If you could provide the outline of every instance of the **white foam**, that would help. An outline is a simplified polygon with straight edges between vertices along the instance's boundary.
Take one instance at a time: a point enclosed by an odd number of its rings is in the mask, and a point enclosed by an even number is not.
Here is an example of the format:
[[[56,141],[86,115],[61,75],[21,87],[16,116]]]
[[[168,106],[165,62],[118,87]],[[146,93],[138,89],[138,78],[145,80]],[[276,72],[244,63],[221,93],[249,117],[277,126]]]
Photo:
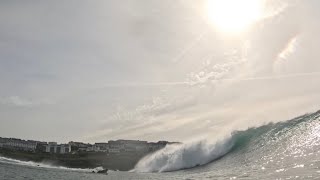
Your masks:
[[[216,159],[221,157],[230,151],[233,146],[233,141],[231,137],[227,137],[220,141],[213,142],[209,142],[206,140],[201,140],[196,142],[192,142],[185,144],[172,145],[168,145],[164,148],[140,160],[133,171],[136,172],[160,172],[173,171],[182,169],[191,168],[199,165],[203,165],[208,163]]]
[[[46,163],[39,163],[31,161],[22,161],[14,159],[3,157],[0,156],[0,162],[10,164],[20,165],[25,166],[30,166],[32,167],[43,168],[58,169],[70,171],[87,172],[96,172],[104,169],[102,168],[104,167],[99,167],[91,169],[89,168],[85,169],[77,168],[71,168],[60,166],[56,166]]]

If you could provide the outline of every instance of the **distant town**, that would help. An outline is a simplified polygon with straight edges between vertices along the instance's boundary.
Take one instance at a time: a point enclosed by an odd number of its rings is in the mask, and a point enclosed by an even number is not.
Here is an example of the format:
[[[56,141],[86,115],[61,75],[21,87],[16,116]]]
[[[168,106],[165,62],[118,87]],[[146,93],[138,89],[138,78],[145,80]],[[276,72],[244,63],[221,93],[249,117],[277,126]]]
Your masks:
[[[133,169],[140,159],[149,154],[163,148],[169,144],[175,144],[176,142],[161,141],[155,142],[151,142],[135,140],[111,140],[107,142],[101,142],[92,144],[88,143],[70,141],[69,143],[59,144],[56,142],[44,142],[32,140],[27,140],[12,138],[0,138],[0,156],[25,161],[31,161],[39,163],[48,163],[51,165],[61,166],[75,168],[91,168],[102,167],[106,169],[125,171]]]
[[[111,140],[107,142],[94,143],[94,144],[79,142],[75,142],[71,141],[66,144],[59,144],[56,142],[45,142],[30,140],[25,140],[13,138],[4,138],[0,137],[0,148],[5,149],[12,150],[16,150],[30,152],[37,152],[57,154],[63,154],[81,152],[103,152],[112,154],[123,153],[136,153],[134,152],[144,153],[153,152],[160,149],[164,147],[168,144],[172,144],[172,142],[165,141],[151,142],[135,140]]]

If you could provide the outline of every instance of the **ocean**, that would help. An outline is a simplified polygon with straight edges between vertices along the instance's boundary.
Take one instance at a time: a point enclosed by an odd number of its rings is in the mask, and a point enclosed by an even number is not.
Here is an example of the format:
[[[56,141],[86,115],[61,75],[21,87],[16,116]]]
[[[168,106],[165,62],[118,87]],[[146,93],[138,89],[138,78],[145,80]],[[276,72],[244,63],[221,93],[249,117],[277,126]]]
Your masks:
[[[271,123],[258,127],[252,128],[242,131],[233,131],[228,138],[223,139],[214,143],[208,143],[202,142],[171,147],[169,146],[141,160],[133,171],[128,172],[110,171],[107,175],[91,173],[93,169],[73,169],[29,162],[24,162],[0,157],[0,180],[30,179],[49,180],[55,180],[59,179],[64,180],[100,180],[112,179],[116,180],[125,179],[183,179],[187,180],[198,179],[320,179],[320,111],[317,112],[308,114],[287,121],[276,123]]]

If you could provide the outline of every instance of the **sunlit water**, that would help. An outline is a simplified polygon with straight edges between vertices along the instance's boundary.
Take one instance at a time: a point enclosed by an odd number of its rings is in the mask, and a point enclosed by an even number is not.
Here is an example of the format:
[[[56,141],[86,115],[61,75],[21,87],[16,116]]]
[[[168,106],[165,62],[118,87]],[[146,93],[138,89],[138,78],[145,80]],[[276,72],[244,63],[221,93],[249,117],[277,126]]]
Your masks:
[[[233,146],[226,155],[205,165],[178,171],[158,173],[116,172],[112,171],[107,175],[93,174],[90,169],[84,170],[63,168],[46,165],[41,165],[38,167],[35,163],[29,162],[26,163],[3,158],[0,158],[0,179],[10,180],[13,179],[73,179],[77,180],[86,179],[162,179],[320,179],[320,112],[317,113],[309,114],[284,122],[275,124],[269,124],[256,128],[252,128],[245,131],[234,132],[233,138],[234,142]],[[192,159],[202,155],[194,153]]]

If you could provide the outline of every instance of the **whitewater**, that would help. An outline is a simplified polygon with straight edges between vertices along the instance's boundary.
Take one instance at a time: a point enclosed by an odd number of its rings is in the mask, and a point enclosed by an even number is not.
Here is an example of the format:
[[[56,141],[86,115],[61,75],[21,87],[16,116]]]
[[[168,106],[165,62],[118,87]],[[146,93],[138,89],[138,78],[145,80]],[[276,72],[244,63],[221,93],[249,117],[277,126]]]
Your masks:
[[[162,149],[144,158],[136,165],[135,169],[129,172],[112,172],[105,176],[90,173],[93,169],[73,169],[51,165],[19,161],[1,157],[0,160],[0,179],[320,179],[320,111],[300,116],[287,121],[283,121],[276,123],[270,123],[257,127],[253,127],[240,131],[235,130],[221,138],[211,141],[209,139],[190,142],[178,145],[169,145]],[[19,169],[19,174],[12,172],[17,172]]]
[[[43,163],[41,163],[29,161],[23,161],[10,158],[2,157],[0,157],[0,163],[4,163],[9,164],[22,166],[35,167],[39,168],[54,169],[70,171],[85,172],[90,173],[99,171],[104,169],[103,167],[89,168],[84,169],[80,168],[70,168],[62,166],[57,166],[53,164],[47,163],[49,162]]]

